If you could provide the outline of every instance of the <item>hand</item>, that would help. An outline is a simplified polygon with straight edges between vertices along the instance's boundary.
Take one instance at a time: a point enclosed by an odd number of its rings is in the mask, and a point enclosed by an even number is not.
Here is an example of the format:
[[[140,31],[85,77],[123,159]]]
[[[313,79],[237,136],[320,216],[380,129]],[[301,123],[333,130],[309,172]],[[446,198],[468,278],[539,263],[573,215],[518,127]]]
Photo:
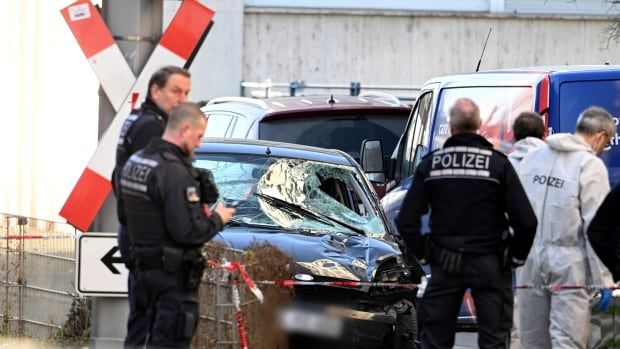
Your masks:
[[[220,202],[218,202],[214,210],[220,217],[221,220],[224,225],[228,223],[233,216],[235,214],[236,210],[235,208],[230,208],[225,206]]]
[[[612,291],[608,288],[604,288],[600,290],[600,299],[597,305],[595,306],[594,311],[601,312],[607,312],[609,309],[613,300]]]

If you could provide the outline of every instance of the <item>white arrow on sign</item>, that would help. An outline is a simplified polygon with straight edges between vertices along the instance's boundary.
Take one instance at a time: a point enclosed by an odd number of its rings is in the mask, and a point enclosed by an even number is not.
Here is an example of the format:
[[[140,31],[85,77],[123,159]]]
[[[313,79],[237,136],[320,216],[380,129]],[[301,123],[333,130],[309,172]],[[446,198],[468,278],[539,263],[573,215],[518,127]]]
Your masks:
[[[117,242],[117,233],[88,233],[78,235],[77,239],[76,258],[76,290],[80,295],[87,296],[114,297],[127,297],[127,283],[128,271],[121,260]]]

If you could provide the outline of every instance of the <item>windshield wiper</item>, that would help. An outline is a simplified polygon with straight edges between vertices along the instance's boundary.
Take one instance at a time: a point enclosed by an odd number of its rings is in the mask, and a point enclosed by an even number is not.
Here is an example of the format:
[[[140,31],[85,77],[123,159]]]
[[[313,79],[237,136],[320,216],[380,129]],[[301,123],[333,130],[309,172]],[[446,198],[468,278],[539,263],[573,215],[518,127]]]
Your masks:
[[[290,229],[288,229],[278,226],[270,224],[266,224],[247,222],[241,220],[236,218],[232,218],[227,225],[227,226],[236,227],[252,227],[265,229],[272,230],[282,230],[286,231]]]
[[[364,230],[348,223],[339,220],[323,214],[317,213],[297,204],[292,203],[278,198],[267,195],[254,192],[253,194],[268,201],[269,202],[294,212],[311,217],[319,221],[326,223],[335,223],[344,227],[358,234],[365,236],[366,234]]]

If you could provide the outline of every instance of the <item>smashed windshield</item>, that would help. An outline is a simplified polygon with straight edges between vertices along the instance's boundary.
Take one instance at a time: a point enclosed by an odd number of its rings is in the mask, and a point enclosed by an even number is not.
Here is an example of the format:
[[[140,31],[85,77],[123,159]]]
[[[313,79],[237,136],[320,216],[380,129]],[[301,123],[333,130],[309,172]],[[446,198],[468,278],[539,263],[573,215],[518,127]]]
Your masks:
[[[194,166],[208,169],[212,171],[220,193],[220,199],[229,204],[234,203],[238,206],[233,224],[283,228],[289,230],[301,230],[306,232],[342,234],[363,234],[371,236],[382,236],[386,233],[382,220],[371,204],[368,191],[353,167],[317,162],[308,160],[237,154],[199,154]]]

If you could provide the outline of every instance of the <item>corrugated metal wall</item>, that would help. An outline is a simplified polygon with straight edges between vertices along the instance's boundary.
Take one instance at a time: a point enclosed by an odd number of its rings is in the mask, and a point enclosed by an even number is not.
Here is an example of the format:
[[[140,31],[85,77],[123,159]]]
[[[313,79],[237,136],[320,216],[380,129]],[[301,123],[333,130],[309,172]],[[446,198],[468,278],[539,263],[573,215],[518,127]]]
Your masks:
[[[2,0],[0,4],[0,65],[3,75],[0,84],[0,101],[4,104],[0,108],[0,212],[10,212],[42,218],[59,219],[57,213],[96,146],[98,109],[98,82],[71,33],[59,12],[73,0]]]

